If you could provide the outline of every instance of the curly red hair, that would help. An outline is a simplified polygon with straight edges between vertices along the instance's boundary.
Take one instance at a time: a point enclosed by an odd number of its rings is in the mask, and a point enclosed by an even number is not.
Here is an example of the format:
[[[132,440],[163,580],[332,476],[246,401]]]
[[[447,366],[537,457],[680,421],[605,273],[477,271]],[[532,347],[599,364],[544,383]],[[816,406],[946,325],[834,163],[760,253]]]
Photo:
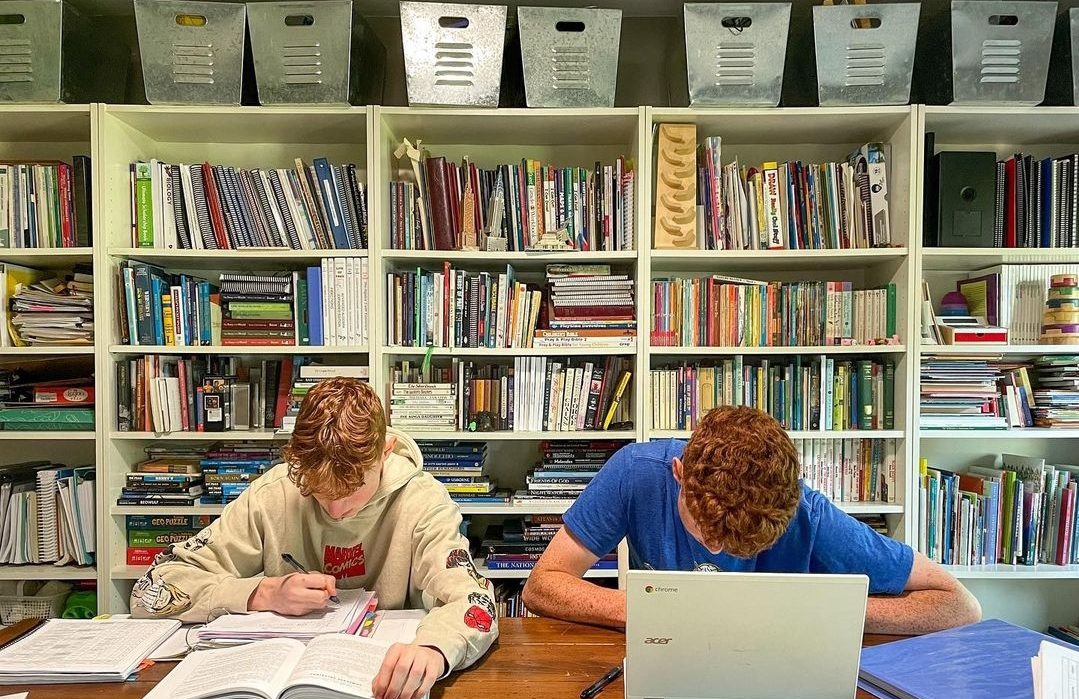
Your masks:
[[[698,527],[703,542],[710,550],[720,550],[742,558],[757,554],[773,545],[786,530],[795,512],[801,497],[799,454],[789,437],[778,422],[768,414],[754,408],[726,406],[711,410],[696,428],[683,453],[682,495],[686,509]]]
[[[365,484],[365,473],[380,463],[386,440],[386,418],[380,399],[368,384],[353,378],[333,378],[319,383],[309,391],[302,403],[290,441],[282,452],[289,463],[289,477],[306,497],[315,493],[333,499],[344,497],[358,490]]]

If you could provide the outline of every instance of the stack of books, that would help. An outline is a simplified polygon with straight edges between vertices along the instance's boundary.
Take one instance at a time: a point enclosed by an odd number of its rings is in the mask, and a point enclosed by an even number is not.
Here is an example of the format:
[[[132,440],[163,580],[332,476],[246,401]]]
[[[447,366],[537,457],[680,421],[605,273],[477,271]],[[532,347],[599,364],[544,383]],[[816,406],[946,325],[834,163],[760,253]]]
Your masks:
[[[116,505],[149,506],[192,506],[198,502],[206,491],[202,473],[198,464],[177,462],[159,465],[159,461],[142,462],[136,467],[136,471],[126,474],[124,486]]]
[[[170,545],[183,543],[211,524],[218,517],[209,515],[126,515],[127,539],[127,566],[147,566],[152,565],[156,556],[166,551]]]
[[[886,517],[882,514],[854,514],[852,517],[862,523],[869,527],[882,536],[889,537],[891,536],[892,529],[888,524]]]
[[[394,426],[407,430],[428,431],[454,431],[458,429],[458,396],[455,384],[447,382],[438,382],[424,383],[406,380],[405,375],[393,380],[389,397],[390,423]]]
[[[520,522],[510,519],[506,520],[501,527],[489,527],[487,531],[488,536],[481,543],[479,553],[485,558],[484,564],[490,570],[531,570],[540,557],[555,534],[562,526],[562,515],[529,515],[524,518],[523,527]],[[601,557],[591,570],[617,570],[617,553],[611,553]]]
[[[420,269],[388,273],[387,278],[387,323],[389,344],[398,346],[530,348],[543,304],[542,292],[517,280],[510,266],[504,274],[474,273],[453,269],[447,261],[440,273]]]
[[[922,429],[1001,429],[1033,426],[1034,395],[1025,364],[960,357],[923,357],[921,365],[920,425]]]
[[[717,362],[712,366],[689,364],[657,368],[650,371],[653,428],[663,430],[693,430],[710,410],[723,405],[746,405],[768,412],[788,430],[870,430],[894,428],[895,364],[889,361],[870,360],[802,359],[745,361],[741,355]]]
[[[742,347],[897,344],[899,340],[896,329],[897,296],[895,283],[876,289],[854,290],[850,282],[837,281],[764,282],[736,277],[713,275],[709,277],[657,279],[652,282],[652,317],[651,340],[653,346],[738,346]]]
[[[540,443],[541,460],[527,476],[525,489],[516,492],[513,497],[513,504],[520,505],[570,506],[587,486],[610,457],[626,443],[612,440],[583,441],[577,440],[556,441],[544,441]]]
[[[209,449],[199,464],[206,484],[206,494],[203,500],[204,504],[227,504],[235,500],[260,476],[281,461],[281,448],[276,445],[245,442],[225,443],[216,444]]]
[[[63,248],[88,247],[92,245],[91,198],[91,165],[89,156],[75,155],[72,164],[57,161],[37,162],[0,163],[0,248]]]
[[[1039,427],[1054,428],[1079,428],[1079,355],[1049,355],[1037,358],[1033,361],[1037,387],[1033,392],[1034,407],[1033,412],[1034,424]]]
[[[448,250],[466,248],[485,249],[483,238],[491,234],[505,239],[508,250],[525,251],[537,243],[545,233],[563,231],[574,250],[633,250],[636,173],[623,157],[606,166],[596,161],[592,169],[580,167],[557,168],[529,159],[484,171],[466,160],[459,165],[421,151],[417,154],[420,182],[396,181],[390,183],[389,235],[392,249]]]
[[[897,503],[897,445],[895,439],[803,439],[794,442],[800,453],[801,477],[806,485],[817,490],[830,499],[837,502],[872,502]]]
[[[221,274],[221,287],[185,274],[173,275],[160,268],[136,261],[122,261],[117,273],[118,328],[122,344],[182,346],[212,345],[245,346],[366,346],[369,336],[368,283],[368,258],[326,258],[317,266],[294,272]]]
[[[1075,506],[1079,487],[1079,466],[1047,464],[1043,458],[1003,454],[992,468],[972,466],[963,473],[931,468],[926,459],[922,459],[918,484],[918,548],[933,560],[943,564],[982,565],[999,563],[1032,566],[1039,563],[1066,565],[1079,563],[1079,509]]]
[[[459,441],[421,441],[417,442],[424,459],[424,470],[445,486],[452,499],[459,504],[495,504],[507,502],[506,494],[496,491],[496,486],[484,472],[487,455],[487,444],[483,442]]]
[[[851,154],[846,162],[808,163],[798,162],[766,162],[758,166],[740,166],[737,158],[724,166],[721,160],[721,137],[704,138],[698,163],[698,248],[715,250],[822,249],[890,247],[886,144],[872,143]]]
[[[610,338],[614,344],[624,343],[625,330],[636,330],[634,295],[633,291],[634,281],[626,274],[613,274],[610,265],[598,264],[553,264],[546,267],[550,306],[546,327],[555,331],[607,331],[608,335],[597,335],[593,332],[585,336]]]
[[[62,278],[51,277],[26,284],[17,282],[11,296],[10,311],[11,342],[17,346],[66,346],[73,345],[88,346],[93,344],[94,333],[93,312],[93,298],[94,290],[92,265],[77,265],[71,274]],[[4,309],[4,315],[8,316],[8,309]]]
[[[47,431],[94,430],[94,417],[95,393],[92,366],[79,358],[61,361],[54,359],[23,362],[19,367],[0,370],[0,430],[43,430]]]
[[[132,225],[132,246],[142,248],[175,249],[211,249],[274,248],[316,250],[321,249],[367,249],[368,217],[366,185],[360,184],[356,165],[332,165],[324,158],[316,158],[311,166],[296,158],[294,169],[242,169],[206,163],[200,165],[170,164],[155,160],[133,163],[130,168]]]
[[[7,464],[0,473],[0,539],[0,564],[24,564],[89,565],[95,561],[96,525],[95,474],[93,466],[68,467],[44,461]]]
[[[365,365],[327,365],[312,363],[304,363],[298,358],[293,364],[293,374],[295,378],[285,394],[279,393],[283,398],[284,409],[280,421],[275,425],[281,433],[290,433],[294,430],[297,418],[304,399],[309,391],[322,381],[337,377],[353,378],[368,382],[370,376],[369,367]],[[288,383],[281,384],[283,391]]]
[[[117,430],[121,431],[190,432],[272,428],[281,425],[289,404],[288,388],[295,370],[296,360],[246,360],[228,356],[178,357],[162,355],[146,355],[126,359],[116,363]]]

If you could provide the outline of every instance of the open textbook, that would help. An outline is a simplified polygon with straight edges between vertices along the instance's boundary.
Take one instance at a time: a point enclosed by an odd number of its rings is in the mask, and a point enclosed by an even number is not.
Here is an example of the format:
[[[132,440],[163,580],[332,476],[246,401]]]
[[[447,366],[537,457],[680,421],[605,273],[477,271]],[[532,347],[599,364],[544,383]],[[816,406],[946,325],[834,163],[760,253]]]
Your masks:
[[[378,672],[390,642],[342,634],[326,634],[315,638],[307,644],[288,638],[264,640],[233,648],[195,652],[186,658],[147,695],[148,699],[373,699],[371,684]]]

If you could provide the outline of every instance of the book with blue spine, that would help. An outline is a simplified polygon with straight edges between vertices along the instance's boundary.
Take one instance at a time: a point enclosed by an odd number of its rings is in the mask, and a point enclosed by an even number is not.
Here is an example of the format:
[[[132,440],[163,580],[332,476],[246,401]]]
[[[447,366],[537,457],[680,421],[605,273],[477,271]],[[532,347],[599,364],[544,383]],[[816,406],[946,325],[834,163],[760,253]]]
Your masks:
[[[323,295],[322,284],[322,273],[320,267],[308,267],[307,272],[307,292],[310,346],[324,346],[324,324],[322,302]]]
[[[332,169],[326,158],[315,158],[313,162],[317,178],[318,192],[322,199],[328,218],[328,222],[332,235],[335,249],[347,249],[351,247],[342,209],[341,203],[338,199]]]

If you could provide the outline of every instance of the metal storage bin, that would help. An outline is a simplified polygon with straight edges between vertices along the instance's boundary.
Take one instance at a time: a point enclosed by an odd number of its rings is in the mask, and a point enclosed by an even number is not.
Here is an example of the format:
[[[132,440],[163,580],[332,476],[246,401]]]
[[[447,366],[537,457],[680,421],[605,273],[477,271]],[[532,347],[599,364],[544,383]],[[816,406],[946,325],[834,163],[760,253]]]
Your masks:
[[[880,105],[905,104],[909,102],[920,9],[918,2],[874,5],[813,6],[813,19],[819,102],[822,106],[849,105]]]
[[[1042,102],[1044,98],[1057,3],[1037,1],[1024,2],[979,0],[952,0],[953,104],[988,103],[1034,106]]]
[[[791,8],[791,3],[685,3],[684,14],[689,94],[691,105],[729,105],[775,107],[780,103]]]
[[[400,6],[401,25],[408,98],[410,105],[445,105],[483,107],[498,107],[499,94],[505,38],[507,6],[495,6],[401,1]]]
[[[385,78],[385,50],[351,0],[309,0],[292,2],[258,2],[246,4],[253,61],[259,100],[263,104],[362,104],[380,101]]]
[[[542,7],[518,7],[518,19],[527,107],[613,107],[615,98],[622,10]]]
[[[245,32],[245,5],[237,3],[178,0],[134,0],[135,11],[146,97],[151,104],[240,104]]]
[[[7,0],[0,3],[0,102],[56,102],[83,103],[97,101],[123,102],[128,68],[128,48],[113,36],[106,38],[101,23],[84,17],[71,6],[58,0]],[[94,60],[87,60],[86,55],[92,55]]]

